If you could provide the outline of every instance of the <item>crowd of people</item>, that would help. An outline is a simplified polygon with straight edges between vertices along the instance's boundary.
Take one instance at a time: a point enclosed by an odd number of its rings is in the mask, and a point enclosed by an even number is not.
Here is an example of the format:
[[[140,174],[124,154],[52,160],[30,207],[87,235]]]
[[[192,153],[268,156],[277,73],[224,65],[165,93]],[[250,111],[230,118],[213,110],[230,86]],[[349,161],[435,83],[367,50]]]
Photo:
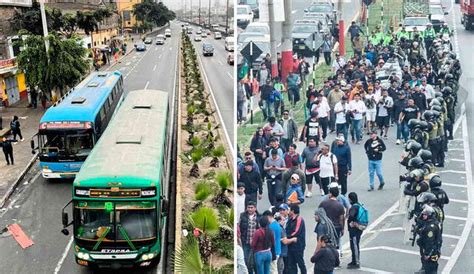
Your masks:
[[[461,74],[460,62],[445,37],[451,34],[445,25],[437,34],[429,23],[425,32],[407,32],[402,25],[397,33],[385,33],[378,29],[370,36],[365,47],[354,51],[353,56],[347,59],[337,53],[331,65],[334,75],[325,80],[319,89],[311,82],[306,90],[300,89],[306,80],[308,64],[303,58],[294,57],[293,70],[283,83],[279,77],[272,79],[268,57],[251,83],[246,76],[240,80],[238,93],[244,99],[259,93],[263,117],[266,122],[257,129],[250,143],[249,151],[239,151],[237,204],[239,245],[242,249],[248,273],[298,273],[306,273],[304,253],[306,247],[305,222],[300,214],[300,205],[313,196],[313,183],[319,185],[322,201],[315,213],[317,241],[315,252],[311,259],[315,273],[329,273],[340,264],[339,257],[343,232],[348,231],[352,257],[349,269],[360,268],[359,242],[368,222],[368,211],[359,201],[357,193],[348,191],[347,179],[352,173],[351,146],[360,144],[368,134],[363,146],[368,160],[369,180],[368,191],[375,191],[375,174],[379,180],[378,190],[383,190],[385,180],[382,171],[382,156],[387,147],[391,127],[396,127],[395,145],[405,145],[405,152],[401,164],[408,168],[408,173],[401,176],[407,198],[408,217],[413,223],[413,240],[418,236],[423,273],[436,273],[441,250],[442,239],[443,205],[450,201],[441,187],[441,179],[435,172],[436,167],[443,167],[449,140],[453,138],[453,128],[459,78]],[[292,116],[296,103],[304,98],[309,116],[306,121],[296,121]],[[266,190],[271,208],[261,214],[257,211],[257,206]],[[354,22],[350,29],[351,40],[360,39],[361,29],[354,27]],[[240,103],[239,122],[244,121],[247,111]],[[330,145],[327,137],[335,133],[335,139]],[[289,103],[284,105],[285,95]],[[297,148],[304,144],[302,151]]]

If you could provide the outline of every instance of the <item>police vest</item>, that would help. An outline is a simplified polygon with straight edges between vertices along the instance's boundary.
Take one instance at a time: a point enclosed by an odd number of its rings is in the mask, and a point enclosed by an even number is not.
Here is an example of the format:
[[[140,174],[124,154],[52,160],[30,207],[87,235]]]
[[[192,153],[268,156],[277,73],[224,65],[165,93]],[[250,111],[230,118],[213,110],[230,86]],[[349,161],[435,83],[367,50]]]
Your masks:
[[[444,137],[444,119],[441,115],[440,118],[438,121],[438,131],[437,135],[442,137],[443,135]]]
[[[435,121],[435,123],[430,123],[432,126],[432,128],[430,132],[429,133],[429,140],[433,140],[437,138],[438,125]]]
[[[430,29],[425,29],[424,33],[424,37],[434,39],[436,36],[435,30],[432,28]]]

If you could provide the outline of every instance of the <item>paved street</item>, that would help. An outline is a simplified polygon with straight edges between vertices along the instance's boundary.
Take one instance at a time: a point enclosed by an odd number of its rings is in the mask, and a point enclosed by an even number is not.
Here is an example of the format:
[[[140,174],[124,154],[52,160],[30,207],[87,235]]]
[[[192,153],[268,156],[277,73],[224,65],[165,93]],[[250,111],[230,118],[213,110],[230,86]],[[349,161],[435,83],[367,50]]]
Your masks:
[[[72,247],[72,237],[61,234],[61,209],[71,198],[71,187],[72,181],[46,181],[41,177],[37,165],[27,175],[13,196],[7,208],[2,210],[0,214],[0,228],[12,223],[19,223],[25,232],[36,243],[31,247],[23,251],[11,236],[5,237],[0,237],[0,265],[9,266],[8,273],[68,273],[88,273],[88,269],[78,266],[74,261]],[[110,69],[123,72],[125,89],[127,91],[138,89],[160,89],[171,93],[174,87],[179,38],[182,27],[172,24],[173,37],[167,39],[164,46],[147,45],[147,52],[134,52],[122,59],[120,63]],[[156,273],[156,270],[150,270],[150,273]]]
[[[213,34],[199,42],[192,41],[194,44],[199,57],[198,57],[204,68],[204,73],[203,78],[209,85],[219,112],[219,114],[225,126],[224,130],[228,136],[228,140],[232,145],[234,142],[234,101],[235,93],[233,92],[234,88],[234,67],[226,63],[229,52],[224,49],[224,38],[215,41]],[[214,47],[214,56],[202,56],[202,43],[211,43]]]
[[[446,219],[444,223],[442,254],[439,264],[439,273],[468,273],[472,271],[474,264],[472,260],[474,236],[472,229],[472,220],[474,211],[472,150],[474,144],[473,115],[473,96],[471,90],[474,85],[474,72],[470,69],[474,64],[474,60],[470,46],[474,41],[474,33],[465,31],[460,22],[460,12],[457,4],[451,9],[451,1],[443,1],[450,12],[447,17],[450,28],[456,31],[454,39],[455,51],[459,54],[463,70],[463,75],[460,81],[459,102],[457,109],[457,120],[454,140],[450,142],[445,168],[439,170],[443,182],[443,186],[450,199],[450,204],[445,207]],[[398,212],[398,200],[399,196],[398,175],[405,171],[398,163],[403,147],[395,145],[395,128],[391,128],[388,135],[387,149],[383,157],[383,173],[387,184],[383,191],[367,192],[368,182],[367,158],[362,146],[367,137],[362,141],[361,145],[351,145],[353,172],[348,181],[349,192],[354,191],[359,194],[359,199],[370,212],[370,225],[364,232],[361,242],[361,269],[357,271],[344,269],[350,261],[350,252],[347,231],[343,238],[343,256],[341,273],[360,273],[364,272],[381,273],[412,273],[420,268],[419,249],[417,245],[413,247],[408,243],[403,243],[403,215]],[[309,262],[316,246],[315,223],[313,215],[321,200],[318,187],[316,185],[313,198],[306,198],[302,208],[302,215],[306,223],[306,244],[305,259],[308,272],[312,273],[313,264]],[[264,190],[264,199],[258,202],[258,209],[260,213],[269,208],[266,184]],[[295,19],[306,5],[299,1],[293,1]],[[345,0],[342,6],[346,6],[346,11],[356,12]],[[327,141],[332,142],[335,136],[330,134]],[[353,17],[342,12],[344,19]]]

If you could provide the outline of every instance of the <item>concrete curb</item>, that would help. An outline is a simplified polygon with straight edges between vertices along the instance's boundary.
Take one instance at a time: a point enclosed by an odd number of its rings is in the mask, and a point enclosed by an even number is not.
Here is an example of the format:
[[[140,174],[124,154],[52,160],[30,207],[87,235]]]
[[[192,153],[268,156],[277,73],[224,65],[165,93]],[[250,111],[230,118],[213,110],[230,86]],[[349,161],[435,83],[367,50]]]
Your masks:
[[[23,179],[27,173],[36,161],[38,157],[39,154],[37,152],[32,158],[27,165],[23,170],[16,180],[9,188],[5,194],[3,196],[0,201],[0,208],[3,208],[7,201],[11,196],[16,189],[16,188]]]
[[[182,226],[182,199],[181,195],[182,173],[182,162],[180,156],[182,135],[181,132],[182,123],[181,118],[181,110],[182,112],[181,103],[182,88],[181,81],[181,70],[182,66],[181,62],[182,58],[181,45],[181,37],[180,39],[178,49],[178,78],[177,76],[178,84],[178,88],[176,96],[178,96],[177,113],[178,111],[177,120],[177,124],[176,128],[177,132],[176,172],[176,189],[175,222],[175,253],[181,248]]]

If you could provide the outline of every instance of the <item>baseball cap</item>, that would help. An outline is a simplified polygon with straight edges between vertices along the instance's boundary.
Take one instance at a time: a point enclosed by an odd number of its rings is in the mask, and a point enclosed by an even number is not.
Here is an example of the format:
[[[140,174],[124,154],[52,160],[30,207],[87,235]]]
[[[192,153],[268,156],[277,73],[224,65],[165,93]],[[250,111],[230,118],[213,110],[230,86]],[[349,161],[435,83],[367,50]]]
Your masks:
[[[336,137],[336,141],[340,141],[345,142],[345,139],[343,135],[340,135]]]
[[[279,207],[280,210],[289,210],[289,206],[286,204],[281,204]]]
[[[340,185],[336,182],[331,182],[333,183],[330,183],[328,187],[331,188],[338,188],[339,186]]]
[[[291,175],[291,178],[294,179],[299,180],[300,178],[298,174],[295,173]]]

